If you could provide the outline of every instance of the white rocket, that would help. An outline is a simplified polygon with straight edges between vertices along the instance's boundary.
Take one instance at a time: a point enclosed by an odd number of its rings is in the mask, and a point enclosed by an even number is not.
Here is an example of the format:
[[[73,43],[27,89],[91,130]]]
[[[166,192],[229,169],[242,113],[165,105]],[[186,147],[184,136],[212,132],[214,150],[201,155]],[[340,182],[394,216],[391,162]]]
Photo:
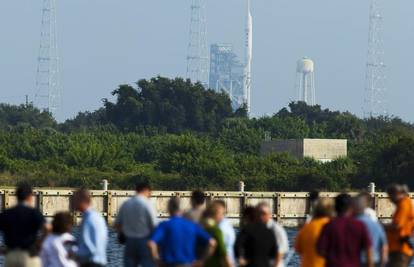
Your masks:
[[[253,28],[252,17],[250,9],[250,0],[247,0],[247,15],[246,36],[246,57],[245,68],[244,89],[244,100],[247,106],[248,115],[249,113],[250,115],[251,107],[251,76],[252,54],[252,46],[253,42],[252,29]]]

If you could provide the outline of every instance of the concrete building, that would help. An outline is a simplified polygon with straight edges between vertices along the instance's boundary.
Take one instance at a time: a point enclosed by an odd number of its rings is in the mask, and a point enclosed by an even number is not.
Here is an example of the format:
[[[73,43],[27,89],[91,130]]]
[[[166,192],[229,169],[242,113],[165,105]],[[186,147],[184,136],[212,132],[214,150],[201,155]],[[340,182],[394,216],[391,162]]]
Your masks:
[[[234,52],[232,44],[212,44],[210,48],[210,65],[209,88],[219,92],[223,91],[228,94],[231,100],[233,109],[237,109],[246,102],[244,94],[244,70],[245,66],[240,61]]]
[[[290,140],[280,140],[264,141],[261,146],[261,154],[263,155],[275,152],[281,153],[285,152],[299,159],[307,157],[323,162],[329,162],[338,158],[347,156],[347,139],[292,139]]]

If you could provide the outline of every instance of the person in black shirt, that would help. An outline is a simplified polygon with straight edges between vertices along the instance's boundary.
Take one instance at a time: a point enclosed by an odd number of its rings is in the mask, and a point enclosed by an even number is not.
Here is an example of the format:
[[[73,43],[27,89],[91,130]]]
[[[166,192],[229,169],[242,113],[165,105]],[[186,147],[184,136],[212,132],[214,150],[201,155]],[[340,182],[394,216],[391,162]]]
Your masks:
[[[0,214],[0,230],[3,234],[5,243],[7,250],[5,261],[5,267],[37,267],[41,265],[38,255],[40,245],[39,242],[39,234],[45,223],[43,215],[37,210],[31,207],[33,204],[33,189],[27,184],[22,184],[17,187],[16,193],[18,204],[14,207],[6,210]]]
[[[271,259],[276,263],[278,252],[276,239],[272,231],[267,228],[266,225],[259,220],[259,211],[253,207],[246,207],[243,213],[243,217],[240,234],[237,238],[235,246],[235,254],[238,259],[240,266],[253,267],[269,267]]]

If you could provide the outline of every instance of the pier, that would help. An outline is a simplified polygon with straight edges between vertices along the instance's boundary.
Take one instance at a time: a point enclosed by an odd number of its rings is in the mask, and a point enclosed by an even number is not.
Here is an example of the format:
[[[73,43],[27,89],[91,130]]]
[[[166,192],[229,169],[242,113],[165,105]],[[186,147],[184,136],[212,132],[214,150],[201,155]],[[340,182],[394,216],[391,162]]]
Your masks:
[[[282,225],[289,227],[294,227],[300,225],[305,219],[309,211],[309,202],[308,198],[309,194],[305,192],[254,192],[232,191],[206,191],[207,201],[218,199],[224,200],[227,207],[227,216],[236,226],[239,222],[240,216],[242,208],[247,205],[254,205],[263,201],[268,202],[272,209],[274,218],[278,220]],[[63,211],[72,211],[75,219],[79,221],[81,215],[73,211],[72,198],[75,189],[65,189],[35,188],[36,199],[35,200],[36,206],[43,214],[47,218],[51,218],[56,212]],[[103,215],[109,224],[113,222],[122,203],[129,198],[135,195],[135,191],[107,190],[96,190],[91,192],[92,196],[93,207]],[[177,196],[181,198],[183,208],[189,208],[191,191],[153,191],[151,200],[155,207],[159,218],[167,218],[168,216],[166,205],[169,198],[173,196]],[[384,222],[389,221],[394,210],[393,206],[389,200],[386,193],[377,192],[372,194],[374,201],[373,209],[374,207],[380,220]],[[11,188],[0,188],[0,203],[1,211],[16,204],[15,190]],[[326,198],[333,198],[339,193],[333,192],[322,192],[319,197]],[[414,194],[409,194],[413,198]]]

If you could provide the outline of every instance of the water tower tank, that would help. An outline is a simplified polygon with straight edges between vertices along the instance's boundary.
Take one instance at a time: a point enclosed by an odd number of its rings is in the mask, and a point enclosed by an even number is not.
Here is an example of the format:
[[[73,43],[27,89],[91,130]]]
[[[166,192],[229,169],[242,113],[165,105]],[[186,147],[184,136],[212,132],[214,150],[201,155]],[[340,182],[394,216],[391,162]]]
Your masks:
[[[297,64],[297,72],[306,73],[310,73],[314,72],[314,63],[311,59],[307,58],[302,58],[304,59],[299,60]]]

